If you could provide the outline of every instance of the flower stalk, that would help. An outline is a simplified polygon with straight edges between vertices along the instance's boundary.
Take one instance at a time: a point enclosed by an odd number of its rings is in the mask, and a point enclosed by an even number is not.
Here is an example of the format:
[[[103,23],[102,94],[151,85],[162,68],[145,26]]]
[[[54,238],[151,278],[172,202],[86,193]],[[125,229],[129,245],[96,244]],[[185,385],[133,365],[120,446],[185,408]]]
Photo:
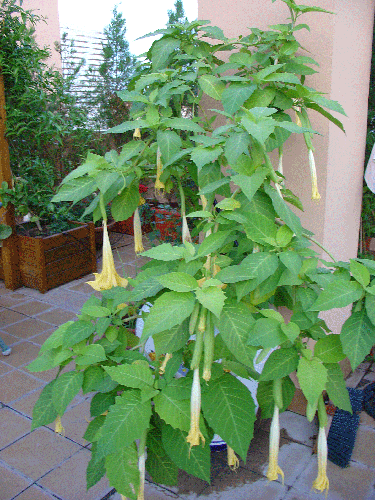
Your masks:
[[[145,466],[146,456],[145,452],[147,435],[147,429],[142,435],[140,439],[138,450],[138,466],[140,477],[140,484],[137,497],[137,500],[144,500],[144,496],[145,474]]]

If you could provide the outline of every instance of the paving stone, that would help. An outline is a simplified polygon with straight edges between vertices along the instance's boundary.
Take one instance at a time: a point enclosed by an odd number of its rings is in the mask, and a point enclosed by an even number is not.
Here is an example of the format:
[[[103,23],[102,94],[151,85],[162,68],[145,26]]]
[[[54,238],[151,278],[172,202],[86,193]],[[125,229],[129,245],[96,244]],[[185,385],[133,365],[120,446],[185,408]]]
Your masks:
[[[375,470],[351,461],[348,468],[343,469],[328,461],[327,474],[330,484],[330,488],[327,496],[327,500],[374,500],[374,491],[373,487],[375,480]],[[297,496],[287,496],[285,500],[322,500],[322,494],[312,492],[312,485],[317,475],[317,458],[315,455],[309,464],[294,484],[293,487]]]
[[[17,496],[15,500],[56,500],[56,497],[51,495],[40,487],[36,485],[32,485],[21,493],[19,496]]]
[[[69,289],[62,290],[61,288],[52,290],[48,296],[45,300],[48,304],[50,309],[53,305],[54,308],[58,307],[64,310],[75,314],[75,313],[79,312],[83,304],[87,301],[87,299],[89,298]],[[38,319],[42,316],[38,315]]]
[[[33,318],[29,318],[15,324],[5,327],[4,331],[21,339],[27,339],[46,331],[47,330],[51,329],[51,325]]]
[[[146,480],[145,484],[144,495],[145,500],[159,500],[178,499],[182,498],[182,497],[169,489],[153,483]],[[112,496],[110,496],[109,500],[122,500],[119,493],[115,492]]]
[[[4,448],[18,439],[23,436],[31,432],[31,423],[30,419],[23,417],[13,410],[5,407],[0,410],[0,450]]]
[[[364,411],[360,413],[360,425],[363,425],[368,426],[374,429],[375,429],[375,419],[368,414],[368,413]]]
[[[1,487],[0,492],[1,496],[1,500],[11,500],[17,495],[28,487],[32,482],[30,479],[27,479],[18,474],[14,471],[10,470],[5,464],[0,463],[0,475]]]
[[[359,368],[355,368],[357,369],[346,379],[346,387],[350,388],[354,388],[358,386],[359,383],[364,376],[366,372],[367,371]]]
[[[55,308],[47,312],[38,315],[38,319],[46,322],[56,326],[60,326],[68,321],[76,319],[76,315],[71,312],[65,310],[61,308]]]
[[[85,419],[90,419],[90,400],[86,400],[69,409],[65,413],[61,418],[62,424],[65,430],[64,436],[71,439],[75,442],[83,446],[87,446],[88,442],[82,438],[88,426],[88,421]],[[54,429],[54,423],[47,425],[52,429]]]
[[[306,417],[290,411],[286,411],[280,414],[280,429],[285,429],[289,437],[294,440],[304,444],[312,447],[313,443],[313,436],[317,434],[318,432],[317,426],[315,421],[309,422]]]
[[[22,314],[9,309],[1,308],[0,309],[0,328],[2,329],[9,325],[20,321],[25,319],[25,315]]]
[[[54,469],[64,461],[80,450],[80,446],[57,434],[46,428],[39,428],[9,446],[0,452],[0,458],[7,464],[33,480],[37,480],[48,472]]]
[[[26,301],[30,299],[27,296],[20,294],[15,293],[3,294],[3,290],[1,290],[0,303],[0,307],[11,308],[14,306]]]
[[[5,374],[13,370],[14,368],[11,366],[1,361],[0,362],[0,376]],[[1,357],[1,353],[0,355]]]
[[[57,328],[53,327],[52,328],[34,337],[33,336],[32,342],[41,346],[51,335],[56,329]]]
[[[5,404],[9,404],[10,403],[43,385],[43,382],[21,371],[16,369],[4,375],[0,376],[0,401]]]
[[[375,468],[375,429],[369,428],[359,427],[356,436],[353,452],[351,459],[365,465]]]
[[[13,346],[16,343],[20,342],[20,339],[17,337],[8,333],[3,332],[5,331],[0,331],[0,335],[1,339],[5,342],[5,344],[9,346]],[[2,356],[0,353],[0,359]],[[4,357],[3,359],[5,360],[6,358]]]
[[[36,358],[41,347],[35,345],[32,343],[27,341],[23,341],[13,346],[11,354],[7,358],[6,362],[10,365],[17,368],[28,364]]]
[[[82,448],[79,452],[67,460],[54,470],[50,472],[38,481],[38,484],[54,493],[65,500],[100,500],[108,493],[112,490],[106,478],[101,479],[95,486],[86,491],[86,471],[87,465],[91,457],[91,452]]]
[[[11,403],[11,407],[19,412],[24,415],[31,418],[32,416],[32,411],[34,406],[36,402],[39,398],[42,389],[38,389],[25,396],[17,401]]]
[[[373,371],[369,371],[371,372],[366,373],[365,377],[364,377],[366,381],[371,382],[369,383],[375,382],[375,372]]]
[[[32,301],[29,301],[19,305],[15,305],[12,309],[28,316],[34,316],[47,310],[51,308],[52,306],[43,302],[35,300],[30,300]]]

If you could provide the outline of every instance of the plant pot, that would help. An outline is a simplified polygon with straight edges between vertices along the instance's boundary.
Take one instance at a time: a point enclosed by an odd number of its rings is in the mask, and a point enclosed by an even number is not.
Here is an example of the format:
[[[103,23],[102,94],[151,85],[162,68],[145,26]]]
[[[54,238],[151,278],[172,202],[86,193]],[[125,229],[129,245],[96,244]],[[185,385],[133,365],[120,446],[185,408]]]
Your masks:
[[[15,266],[19,266],[20,284],[38,290],[42,293],[66,283],[97,270],[94,228],[94,223],[72,223],[78,226],[65,232],[45,237],[32,237],[21,235],[16,235],[17,240],[18,256],[15,256]],[[3,276],[2,260],[0,266],[0,277]]]
[[[181,241],[182,231],[182,223],[180,214],[177,210],[173,209],[159,208],[158,206],[155,210],[155,228],[160,234],[160,239],[163,241],[167,241],[171,242],[176,241]]]

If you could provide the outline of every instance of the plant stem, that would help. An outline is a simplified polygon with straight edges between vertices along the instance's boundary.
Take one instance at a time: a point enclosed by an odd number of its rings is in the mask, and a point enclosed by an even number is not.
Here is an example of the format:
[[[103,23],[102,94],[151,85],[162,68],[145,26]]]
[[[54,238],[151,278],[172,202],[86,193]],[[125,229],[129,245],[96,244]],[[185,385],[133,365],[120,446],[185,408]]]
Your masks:
[[[333,256],[330,251],[328,251],[325,247],[312,237],[304,233],[301,234],[320,248],[331,258],[333,262],[337,262],[337,261]]]

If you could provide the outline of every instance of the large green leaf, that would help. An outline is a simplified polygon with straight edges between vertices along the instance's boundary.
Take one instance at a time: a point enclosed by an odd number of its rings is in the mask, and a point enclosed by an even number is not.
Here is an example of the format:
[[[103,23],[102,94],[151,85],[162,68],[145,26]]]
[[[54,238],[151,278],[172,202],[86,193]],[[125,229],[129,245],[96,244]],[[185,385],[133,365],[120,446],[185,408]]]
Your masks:
[[[262,419],[272,418],[274,411],[273,381],[265,381],[267,382],[260,381],[257,390],[256,397],[259,405],[261,409],[261,415]],[[295,393],[296,388],[289,376],[282,378],[282,393],[283,407],[279,410],[284,411],[289,407]]]
[[[241,175],[242,174],[232,177],[233,182],[239,186],[249,201],[252,200],[256,192],[262,184],[268,173],[268,169],[264,167],[259,167],[253,175],[249,176]]]
[[[68,405],[78,393],[82,386],[83,380],[83,372],[70,371],[59,376],[53,385],[52,390],[52,394],[53,404],[56,410],[60,416],[63,415]]]
[[[315,345],[314,350],[314,356],[318,357],[322,361],[325,363],[334,363],[338,362],[342,360],[346,357],[342,349],[341,343],[339,335],[329,335],[325,337],[320,339],[319,339]]]
[[[244,225],[245,232],[248,238],[258,243],[263,244],[270,239],[275,240],[276,236],[277,228],[274,222],[266,216],[262,214],[257,213],[253,213]]]
[[[249,134],[262,144],[264,144],[275,128],[276,124],[275,120],[271,118],[265,118],[258,121],[257,123],[246,117],[241,118],[241,122],[244,127]]]
[[[190,275],[186,273],[182,272],[173,272],[171,273],[165,274],[156,278],[163,286],[177,292],[187,292],[192,291],[198,288],[198,283],[196,279]]]
[[[237,358],[237,360],[249,367],[253,367],[253,360],[257,350],[247,345],[250,330],[252,325],[255,321],[249,309],[243,303],[229,303],[224,306],[220,318],[220,333],[224,342],[233,355]]]
[[[159,429],[155,428],[147,434],[147,454],[146,467],[147,471],[155,482],[166,485],[177,485],[178,471],[178,467],[167,454],[162,443],[162,435]]]
[[[74,179],[65,184],[61,186],[58,192],[52,199],[53,202],[67,201],[71,201],[76,203],[86,197],[93,193],[96,189],[96,183],[95,178],[87,177],[79,177],[81,178]]]
[[[135,211],[138,206],[139,200],[139,189],[137,183],[133,183],[128,187],[127,187],[117,196],[114,199],[111,206],[111,213],[115,221],[122,221],[128,219]]]
[[[196,123],[190,119],[186,118],[170,118],[165,120],[164,121],[164,125],[172,129],[182,130],[189,131],[197,133],[204,133],[204,129],[201,127]]]
[[[234,133],[230,135],[227,139],[225,143],[225,154],[227,159],[230,164],[234,165],[241,154],[245,153],[248,149],[250,142],[249,135],[245,132],[240,133]]]
[[[116,397],[116,403],[110,407],[101,432],[101,436],[97,443],[97,452],[99,458],[118,452],[132,444],[134,440],[139,439],[148,427],[151,415],[151,405],[150,401],[141,401],[140,391],[134,390],[125,391],[121,396]]]
[[[93,486],[104,476],[106,472],[105,467],[105,459],[97,460],[94,454],[92,452],[91,458],[87,466],[86,473],[86,485],[88,490]]]
[[[342,371],[339,365],[335,363],[331,363],[324,365],[327,369],[328,378],[326,386],[327,393],[333,404],[342,409],[351,413],[352,409],[348,392],[343,375]]]
[[[271,199],[275,210],[278,215],[285,223],[297,236],[301,236],[302,232],[302,226],[300,220],[297,216],[289,207],[285,202],[279,195],[276,190],[271,187],[272,186],[265,184],[265,191]]]
[[[97,393],[92,399],[90,405],[90,414],[92,417],[96,417],[107,411],[111,405],[112,406],[115,402],[115,397],[117,396],[113,392],[103,393]]]
[[[215,277],[221,281],[225,283],[234,283],[255,278],[256,277],[253,272],[244,266],[238,265],[232,265],[234,266],[229,266],[219,271],[219,272]]]
[[[105,461],[105,469],[111,486],[115,487],[117,492],[133,500],[136,500],[139,487],[140,477],[138,466],[138,456],[136,444],[132,442],[131,446],[123,447],[116,453],[106,456]]]
[[[188,432],[190,428],[190,399],[179,399],[173,388],[170,390],[168,386],[163,390],[154,398],[155,410],[162,419],[168,424],[175,428]]]
[[[168,455],[179,468],[184,470],[189,474],[191,474],[205,481],[210,482],[211,456],[210,451],[210,447],[208,443],[204,446],[195,446],[190,449],[190,445],[186,440],[188,433],[178,429],[174,429],[170,426],[167,425],[162,427],[162,443],[165,450]]]
[[[227,239],[231,232],[232,231],[218,231],[218,232],[211,234],[205,238],[198,249],[197,256],[205,256],[212,253],[220,250],[224,243]]]
[[[275,380],[286,376],[293,372],[297,368],[298,362],[299,357],[297,351],[293,348],[284,348],[273,351],[267,360],[263,368],[260,378],[261,381],[266,381]]]
[[[109,374],[111,378],[120,384],[128,387],[137,388],[141,389],[147,386],[153,386],[154,381],[148,363],[145,361],[136,361],[131,364],[127,364],[113,367],[104,366],[105,371]]]
[[[181,41],[174,38],[163,37],[163,38],[153,43],[151,50],[151,60],[154,71],[164,69],[167,65],[170,55],[181,45]]]
[[[264,348],[272,348],[277,346],[281,344],[287,340],[286,336],[282,331],[280,322],[275,319],[271,318],[261,318],[256,321],[252,328],[248,341],[249,345],[256,346],[260,346]]]
[[[358,282],[364,287],[368,286],[370,282],[370,274],[366,267],[362,264],[353,259],[350,259],[350,271],[353,276],[356,280]]]
[[[154,341],[156,354],[159,355],[165,353],[172,353],[184,347],[186,343],[189,339],[189,335],[187,319],[181,324],[179,324],[167,330],[153,335],[153,339]]]
[[[105,133],[123,133],[131,130],[135,130],[136,128],[140,128],[140,129],[148,127],[148,125],[147,121],[143,120],[133,120],[129,121],[126,121],[119,125],[113,127],[105,131]]]
[[[375,328],[367,317],[366,312],[363,310],[359,312],[355,312],[347,319],[342,327],[340,337],[343,350],[349,359],[353,370],[359,365],[370,351],[375,342]]]
[[[225,293],[220,289],[214,286],[208,287],[204,289],[198,288],[195,293],[197,298],[200,303],[210,311],[218,318],[219,318],[226,298]]]
[[[372,295],[366,294],[365,301],[365,306],[367,315],[372,324],[375,325],[375,295]]]
[[[270,276],[275,273],[279,263],[278,258],[275,254],[270,253],[266,252],[257,252],[247,256],[242,262],[241,266],[256,277],[257,283],[261,283]]]
[[[202,395],[202,408],[204,416],[212,429],[232,448],[245,460],[250,442],[253,436],[253,429],[255,418],[255,405],[250,392],[242,383],[233,376],[229,374],[208,382],[208,390],[205,390]]]
[[[166,292],[157,299],[156,300],[145,321],[144,327],[141,340],[142,342],[152,335],[163,331],[183,322],[183,320],[191,315],[195,302],[195,298],[193,294],[188,292],[182,293],[171,291],[173,292]]]
[[[170,261],[179,260],[183,257],[184,253],[184,247],[173,246],[169,243],[164,243],[154,247],[146,251],[141,254],[143,256],[149,257],[153,259],[164,261]]]
[[[47,425],[52,422],[58,417],[58,413],[53,403],[53,387],[56,381],[56,379],[46,385],[43,389],[40,395],[33,408],[31,430],[32,430],[43,425]]]
[[[198,79],[198,83],[201,88],[207,95],[216,100],[220,100],[224,91],[226,88],[225,83],[218,78],[212,75],[203,75]]]
[[[225,112],[232,114],[236,113],[247,99],[248,99],[257,87],[256,85],[252,83],[245,85],[237,84],[235,83],[226,88],[223,92],[221,98]]]
[[[95,325],[90,321],[78,320],[68,326],[65,330],[63,334],[63,347],[70,347],[85,339],[89,338],[95,331]]]
[[[157,142],[161,152],[162,160],[164,164],[168,162],[182,147],[182,142],[178,134],[173,131],[168,130],[166,131],[158,131],[157,136]]]
[[[325,389],[328,377],[326,368],[317,358],[308,359],[301,357],[298,364],[297,377],[301,388],[305,396],[309,403],[314,404],[317,402],[318,398]]]
[[[357,281],[348,281],[338,278],[327,286],[321,293],[315,303],[310,308],[311,311],[322,311],[337,308],[342,308],[360,299],[363,293],[363,288]]]
[[[79,354],[76,358],[76,364],[80,366],[91,365],[98,363],[102,361],[106,361],[107,357],[106,356],[105,350],[102,345],[97,343],[85,346],[79,350]]]
[[[45,352],[39,353],[38,357],[34,360],[26,367],[28,371],[33,372],[40,372],[49,370],[59,365],[64,362],[72,356],[72,352],[70,349],[66,349],[56,348],[57,349],[47,350]]]
[[[217,159],[224,150],[219,146],[212,148],[205,148],[201,146],[196,146],[193,150],[191,154],[191,159],[196,165],[199,170],[207,164],[211,163]]]

